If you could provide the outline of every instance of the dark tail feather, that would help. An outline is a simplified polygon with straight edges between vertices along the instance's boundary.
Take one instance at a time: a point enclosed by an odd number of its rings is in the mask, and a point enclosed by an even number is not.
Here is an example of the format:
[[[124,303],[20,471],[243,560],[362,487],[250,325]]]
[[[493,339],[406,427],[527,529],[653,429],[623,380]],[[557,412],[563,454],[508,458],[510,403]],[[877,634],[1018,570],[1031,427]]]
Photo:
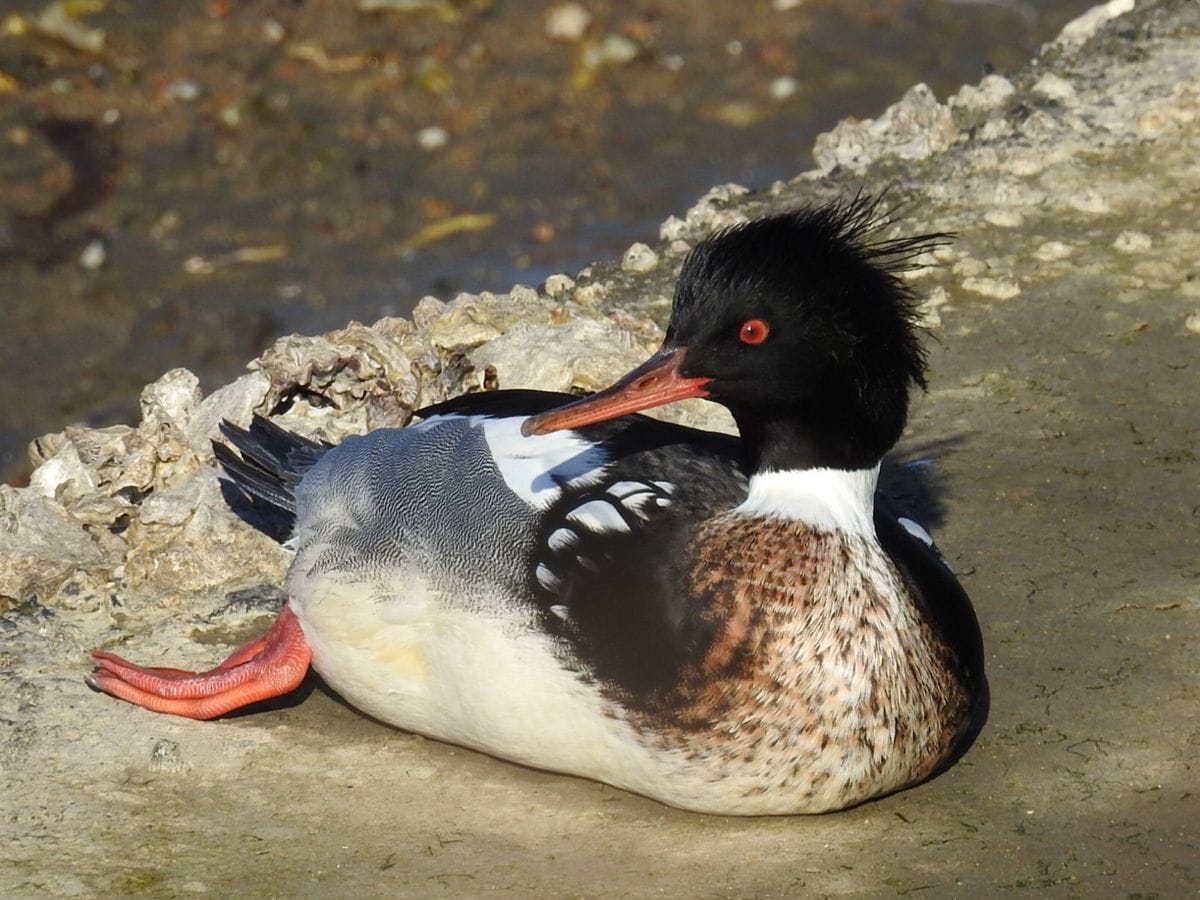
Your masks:
[[[232,509],[246,521],[268,534],[282,540],[291,532],[295,517],[295,488],[305,474],[332,445],[307,439],[282,428],[256,414],[248,430],[227,421],[220,423],[220,432],[228,443],[213,441],[214,455],[224,471],[223,487],[225,496]]]

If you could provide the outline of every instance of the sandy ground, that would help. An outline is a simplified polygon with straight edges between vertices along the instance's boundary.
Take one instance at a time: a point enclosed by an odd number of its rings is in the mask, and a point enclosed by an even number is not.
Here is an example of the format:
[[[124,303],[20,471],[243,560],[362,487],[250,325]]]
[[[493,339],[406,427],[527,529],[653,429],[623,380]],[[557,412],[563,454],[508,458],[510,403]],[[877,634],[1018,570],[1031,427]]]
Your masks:
[[[898,200],[917,200],[908,227],[950,229],[959,236],[937,265],[913,274],[935,317],[930,393],[918,403],[902,452],[935,458],[943,517],[936,535],[973,598],[984,630],[992,695],[991,719],[964,760],[928,784],[846,812],[821,817],[733,820],[678,812],[599,784],[540,773],[393,730],[363,718],[315,684],[288,706],[206,724],[162,718],[91,693],[82,683],[87,649],[100,639],[143,661],[205,666],[267,622],[275,601],[269,576],[283,567],[283,553],[247,534],[244,546],[263,560],[257,589],[219,585],[181,597],[112,591],[113,582],[83,572],[13,599],[0,620],[0,774],[2,778],[0,892],[7,896],[436,896],[688,897],[1040,895],[1138,897],[1195,895],[1200,889],[1200,684],[1195,649],[1200,633],[1199,381],[1200,7],[1183,1],[1142,4],[1085,45],[1054,48],[1013,81],[1015,95],[956,108],[948,146],[922,160],[897,141],[860,167],[850,161],[857,132],[841,135],[842,168],[732,205],[748,212],[890,183]],[[613,267],[612,305],[669,279],[670,266],[640,282]],[[125,563],[153,570],[155,555],[148,550]],[[9,512],[6,533],[19,535],[21,520]]]

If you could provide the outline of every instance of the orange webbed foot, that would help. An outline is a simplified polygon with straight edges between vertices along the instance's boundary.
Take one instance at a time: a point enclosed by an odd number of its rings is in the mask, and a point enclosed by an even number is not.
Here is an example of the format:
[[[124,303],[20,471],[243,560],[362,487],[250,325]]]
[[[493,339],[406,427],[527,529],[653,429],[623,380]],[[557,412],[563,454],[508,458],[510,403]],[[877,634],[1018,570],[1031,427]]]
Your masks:
[[[91,655],[96,668],[86,679],[90,687],[154,711],[197,719],[211,719],[246,705],[288,693],[299,686],[308,670],[312,655],[295,615],[286,602],[278,617],[266,634],[240,647],[215,668],[201,673],[171,668],[138,666],[106,651],[95,650]]]

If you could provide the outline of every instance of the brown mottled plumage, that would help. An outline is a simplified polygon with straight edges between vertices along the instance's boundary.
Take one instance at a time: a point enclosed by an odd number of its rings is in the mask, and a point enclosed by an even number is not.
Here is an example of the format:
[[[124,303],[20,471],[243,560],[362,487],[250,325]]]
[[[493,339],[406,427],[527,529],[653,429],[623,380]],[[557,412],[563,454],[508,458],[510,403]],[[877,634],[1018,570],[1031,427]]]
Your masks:
[[[838,808],[918,782],[937,769],[967,724],[971,699],[955,673],[959,662],[954,652],[907,601],[904,579],[877,545],[858,536],[818,531],[805,524],[728,512],[710,519],[696,534],[691,582],[703,616],[718,626],[701,664],[687,669],[677,687],[658,710],[635,717],[636,727],[660,747],[675,749],[730,788],[743,783],[748,795],[776,792],[781,802],[817,810]]]

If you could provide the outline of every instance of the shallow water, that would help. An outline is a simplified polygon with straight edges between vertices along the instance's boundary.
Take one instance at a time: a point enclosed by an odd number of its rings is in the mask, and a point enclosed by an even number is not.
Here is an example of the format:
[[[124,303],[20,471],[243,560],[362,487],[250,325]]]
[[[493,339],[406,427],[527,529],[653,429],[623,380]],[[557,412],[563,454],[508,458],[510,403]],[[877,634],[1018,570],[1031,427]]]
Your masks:
[[[593,20],[579,39],[552,39],[546,31],[547,2],[431,2],[423,12],[361,14],[346,4],[164,4],[134,0],[78,21],[104,33],[105,47],[89,53],[34,33],[0,38],[0,70],[10,81],[0,112],[0,287],[7,325],[0,337],[0,474],[20,480],[27,440],[75,420],[99,423],[134,419],[139,387],[170,367],[187,366],[211,389],[234,376],[276,336],[405,313],[421,295],[508,288],[618,254],[634,240],[654,241],[659,222],[720,181],[762,187],[810,167],[813,138],[845,116],[874,116],[919,80],[943,97],[991,67],[1002,72],[1020,65],[1089,2],[834,2],[699,4],[683,2],[584,3]],[[40,3],[17,3],[31,15]]]

